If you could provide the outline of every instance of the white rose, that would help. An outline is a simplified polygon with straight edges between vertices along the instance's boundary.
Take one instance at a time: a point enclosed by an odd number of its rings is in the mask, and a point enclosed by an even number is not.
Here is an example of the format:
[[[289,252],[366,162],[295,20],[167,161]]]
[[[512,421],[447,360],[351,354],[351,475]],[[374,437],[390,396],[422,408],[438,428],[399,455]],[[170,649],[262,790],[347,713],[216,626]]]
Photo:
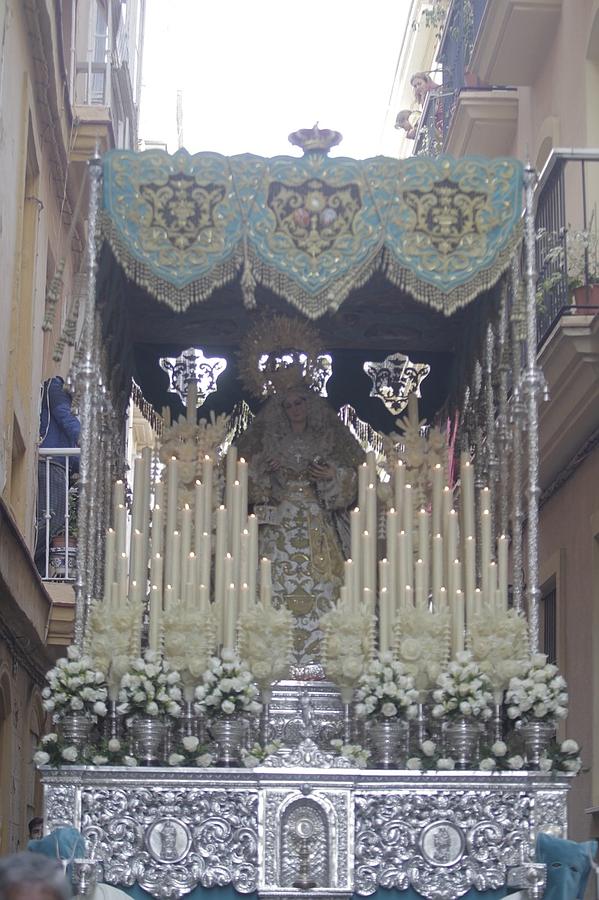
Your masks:
[[[231,700],[226,699],[221,703],[220,707],[222,711],[226,714],[232,714],[235,710],[235,705]]]
[[[80,652],[78,648],[74,645],[70,645],[67,649],[67,656],[69,660],[78,660],[80,657]]]
[[[422,770],[422,761],[417,757],[412,757],[407,760],[406,765],[407,769],[414,770]]]
[[[127,755],[123,757],[123,761],[126,766],[133,767],[137,766],[138,764],[137,760],[133,757]]]
[[[55,708],[55,701],[52,699],[47,699],[42,702],[42,706],[44,710],[48,712],[52,712]]]
[[[432,716],[435,718],[441,718],[445,713],[445,709],[443,705],[438,704],[433,707],[432,712]]]
[[[146,704],[145,711],[149,716],[157,716],[159,712],[159,707],[155,701],[151,701]]]
[[[176,753],[171,753],[168,759],[168,764],[171,766],[178,766],[185,761],[185,757],[183,755]]]
[[[260,760],[255,756],[249,753],[248,753],[243,756],[243,765],[248,768],[252,768],[260,764]]]
[[[561,743],[560,750],[562,753],[571,754],[578,753],[580,748],[578,744],[575,740],[571,739],[566,739]]]
[[[469,716],[473,714],[473,709],[472,704],[466,701],[462,701],[459,705],[459,709],[463,716]]]
[[[390,702],[382,704],[381,711],[383,716],[388,717],[394,717],[397,713],[397,708],[395,704]]]
[[[73,746],[70,746],[63,749],[61,755],[64,760],[68,762],[76,762],[78,754],[77,748]]]
[[[204,753],[197,757],[195,761],[199,767],[210,767],[212,763],[213,758],[210,753]]]
[[[72,697],[70,701],[70,706],[73,711],[79,711],[84,708],[84,704],[82,700],[78,697]]]
[[[108,762],[108,758],[104,756],[100,755],[95,755],[92,759],[92,764],[98,766],[106,765]]]
[[[524,758],[520,755],[515,755],[508,758],[507,762],[509,767],[510,768],[515,770],[523,768],[524,764]]]
[[[42,744],[52,743],[56,743],[58,739],[58,735],[55,733],[49,733],[42,738]]]
[[[494,759],[490,758],[485,758],[480,761],[479,768],[481,769],[479,770],[488,771],[492,770],[496,768],[496,763]]]
[[[94,704],[93,709],[94,713],[99,716],[105,716],[107,713],[107,708],[104,702],[98,701]]]
[[[539,763],[539,767],[540,771],[547,772],[551,770],[553,766],[553,762],[550,758],[545,757],[540,759]]]
[[[195,736],[185,736],[182,740],[183,748],[188,752],[194,752],[197,748],[199,744],[199,739]]]
[[[437,762],[437,769],[442,770],[453,770],[455,767],[455,761],[450,758],[440,758]]]
[[[49,754],[46,752],[40,750],[35,753],[33,757],[33,761],[36,766],[41,766],[45,765],[49,762],[50,758]]]
[[[496,741],[491,747],[491,751],[494,756],[501,757],[505,756],[507,752],[507,745],[502,741]]]
[[[562,765],[564,770],[569,772],[578,773],[582,766],[581,759],[568,759],[563,761]]]
[[[121,742],[115,738],[111,738],[108,742],[108,750],[113,753],[121,751]]]
[[[435,752],[436,746],[434,742],[430,740],[426,740],[421,742],[420,746],[422,751],[424,755],[428,757],[432,757]]]

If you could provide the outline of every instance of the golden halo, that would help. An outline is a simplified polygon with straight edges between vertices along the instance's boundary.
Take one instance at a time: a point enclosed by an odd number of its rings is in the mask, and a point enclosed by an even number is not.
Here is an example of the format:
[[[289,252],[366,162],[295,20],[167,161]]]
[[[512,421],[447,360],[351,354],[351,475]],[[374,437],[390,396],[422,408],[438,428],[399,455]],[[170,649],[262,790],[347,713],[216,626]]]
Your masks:
[[[238,355],[239,365],[239,376],[245,388],[255,396],[260,398],[301,386],[313,389],[318,379],[319,367],[319,357],[324,353],[325,347],[317,330],[305,320],[278,315],[272,316],[263,315],[243,337]]]

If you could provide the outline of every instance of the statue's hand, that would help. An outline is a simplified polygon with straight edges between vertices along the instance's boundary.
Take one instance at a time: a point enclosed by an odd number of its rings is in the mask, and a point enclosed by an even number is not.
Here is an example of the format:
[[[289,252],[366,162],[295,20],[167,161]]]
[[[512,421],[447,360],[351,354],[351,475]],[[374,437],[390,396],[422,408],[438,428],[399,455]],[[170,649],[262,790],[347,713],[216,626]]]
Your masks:
[[[321,462],[314,462],[310,465],[309,470],[310,477],[316,480],[330,480],[334,478],[336,470],[334,466],[323,461]]]
[[[266,457],[265,462],[267,471],[274,472],[278,470],[281,466],[281,461],[273,457]]]

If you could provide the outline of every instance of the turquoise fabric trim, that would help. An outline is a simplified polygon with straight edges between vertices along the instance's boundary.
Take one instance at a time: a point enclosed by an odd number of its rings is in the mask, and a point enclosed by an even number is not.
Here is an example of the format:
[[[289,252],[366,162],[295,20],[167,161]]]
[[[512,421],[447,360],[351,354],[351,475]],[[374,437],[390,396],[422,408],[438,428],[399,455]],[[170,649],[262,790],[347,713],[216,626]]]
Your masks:
[[[190,155],[183,149],[171,156],[155,149],[138,153],[116,150],[104,154],[103,233],[130,277],[176,309],[204,299],[243,270],[244,298],[252,306],[254,283],[264,284],[313,317],[338,307],[350,290],[365,282],[375,268],[384,267],[391,280],[419,299],[450,313],[493,284],[509,264],[509,256],[518,240],[522,200],[522,165],[514,159],[412,157],[403,161],[382,157],[360,161],[311,152],[300,158],[242,155],[229,158],[213,153]]]

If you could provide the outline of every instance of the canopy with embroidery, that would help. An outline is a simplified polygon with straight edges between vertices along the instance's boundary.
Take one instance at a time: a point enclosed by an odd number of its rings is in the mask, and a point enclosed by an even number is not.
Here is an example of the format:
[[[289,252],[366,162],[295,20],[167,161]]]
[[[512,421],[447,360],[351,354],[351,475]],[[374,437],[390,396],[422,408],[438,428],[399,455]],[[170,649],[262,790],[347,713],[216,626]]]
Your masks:
[[[267,159],[247,154],[228,158],[214,153],[189,154],[182,149],[172,156],[156,149],[138,153],[115,150],[104,155],[103,235],[128,277],[174,311],[182,312],[239,276],[246,307],[255,305],[255,287],[262,284],[312,319],[339,308],[351,291],[363,285],[378,270],[406,294],[449,316],[499,281],[517,244],[522,206],[522,166],[514,159],[412,157],[404,160],[377,157],[363,161],[330,157],[324,152],[306,152],[302,158],[278,157]]]

